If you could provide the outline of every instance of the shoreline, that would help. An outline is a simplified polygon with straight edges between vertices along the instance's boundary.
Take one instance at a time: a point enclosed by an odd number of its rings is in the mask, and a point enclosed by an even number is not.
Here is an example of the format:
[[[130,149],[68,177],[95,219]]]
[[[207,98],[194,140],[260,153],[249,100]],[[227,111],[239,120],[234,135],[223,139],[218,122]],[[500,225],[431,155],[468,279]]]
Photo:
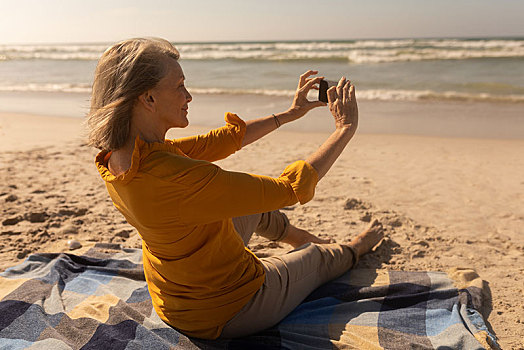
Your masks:
[[[52,147],[58,142],[73,142],[84,143],[86,132],[84,124],[84,118],[66,116],[60,115],[56,116],[18,112],[8,112],[0,111],[0,152],[28,150],[33,148]],[[445,135],[434,133],[425,134],[419,131],[410,133],[394,132],[378,132],[372,127],[368,127],[368,132],[360,130],[363,128],[360,124],[356,136],[363,135],[371,137],[384,138],[391,137],[432,140],[436,143],[449,141],[492,142],[510,142],[515,141],[518,145],[520,140],[524,142],[524,136],[519,138],[497,137],[476,137]],[[171,129],[167,135],[172,138],[188,136],[206,132],[213,128],[224,126],[224,121],[221,114],[211,125],[202,124],[195,124],[190,121],[190,125],[183,129]],[[315,131],[311,127],[283,125],[279,130],[280,133],[288,133],[292,135],[302,135],[308,138],[323,140],[334,130],[319,128]],[[38,135],[36,137],[27,137],[28,134]],[[300,119],[294,123],[301,123]]]
[[[457,138],[509,139],[524,139],[524,119],[522,115],[524,104],[520,103],[466,102],[434,101],[379,101],[361,100],[359,104],[360,119],[359,124],[359,134],[379,134],[412,135]],[[234,112],[246,120],[286,110],[292,102],[291,97],[251,95],[194,94],[193,99],[189,106],[189,115],[190,125],[209,127],[217,127],[223,124],[223,116],[225,112]],[[83,119],[89,108],[89,95],[80,93],[0,92],[0,113],[67,117],[73,119]],[[331,132],[334,127],[330,113],[325,106],[313,110],[300,120],[283,126],[281,130],[300,132]]]

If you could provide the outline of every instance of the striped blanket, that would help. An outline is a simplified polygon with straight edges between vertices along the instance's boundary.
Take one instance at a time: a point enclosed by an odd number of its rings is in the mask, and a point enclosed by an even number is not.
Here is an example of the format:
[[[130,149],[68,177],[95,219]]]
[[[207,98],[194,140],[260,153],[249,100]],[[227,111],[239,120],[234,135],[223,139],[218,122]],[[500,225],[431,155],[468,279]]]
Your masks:
[[[455,269],[448,272],[412,272],[356,269],[316,290],[293,312],[275,327],[245,338],[210,341],[189,338],[169,327],[159,319],[152,307],[141,265],[141,249],[123,249],[119,245],[98,244],[81,256],[70,254],[33,254],[22,263],[0,274],[0,349],[7,349],[235,349],[388,349],[499,349],[495,338],[489,331],[480,312],[483,308],[485,283],[473,270]]]

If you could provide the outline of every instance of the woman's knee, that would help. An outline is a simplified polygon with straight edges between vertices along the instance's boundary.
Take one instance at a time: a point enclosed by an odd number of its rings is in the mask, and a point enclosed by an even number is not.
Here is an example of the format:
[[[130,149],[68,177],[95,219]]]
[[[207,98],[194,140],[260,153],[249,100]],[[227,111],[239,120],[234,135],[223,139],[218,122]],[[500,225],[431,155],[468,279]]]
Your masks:
[[[246,247],[248,243],[260,222],[262,217],[261,213],[254,214],[238,217],[233,218],[232,221],[235,229],[242,239]]]
[[[278,210],[267,212],[262,214],[259,224],[257,227],[255,232],[259,235],[272,241],[280,241],[286,237],[289,226],[290,225],[289,220],[286,215]]]

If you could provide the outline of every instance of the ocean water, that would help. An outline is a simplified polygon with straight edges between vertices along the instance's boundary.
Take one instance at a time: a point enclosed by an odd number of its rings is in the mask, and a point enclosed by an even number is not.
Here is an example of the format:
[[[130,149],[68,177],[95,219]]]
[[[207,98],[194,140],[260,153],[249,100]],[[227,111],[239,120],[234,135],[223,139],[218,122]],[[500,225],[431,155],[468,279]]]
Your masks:
[[[299,74],[309,69],[314,69],[330,80],[337,80],[343,75],[350,78],[357,87],[358,99],[363,100],[400,101],[436,101],[493,102],[507,104],[524,103],[524,38],[474,39],[425,39],[271,42],[193,43],[175,43],[181,54],[181,64],[187,78],[187,85],[192,93],[207,94],[293,96]],[[110,43],[92,44],[0,45],[0,93],[15,93],[82,94],[89,93],[97,60]]]

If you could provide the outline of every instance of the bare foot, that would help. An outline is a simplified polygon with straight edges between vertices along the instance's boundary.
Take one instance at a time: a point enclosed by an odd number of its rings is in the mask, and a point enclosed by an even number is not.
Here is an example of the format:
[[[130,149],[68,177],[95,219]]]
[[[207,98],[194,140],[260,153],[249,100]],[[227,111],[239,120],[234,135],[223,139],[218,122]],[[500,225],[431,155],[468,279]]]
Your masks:
[[[322,239],[312,234],[305,230],[296,227],[290,224],[288,228],[287,234],[285,238],[280,241],[291,245],[295,248],[299,247],[307,243],[313,243],[324,244],[331,243],[331,240]]]
[[[381,223],[375,218],[370,224],[367,229],[354,238],[349,244],[353,246],[357,251],[360,257],[365,254],[369,252],[372,248],[382,240],[384,236],[384,231]]]

